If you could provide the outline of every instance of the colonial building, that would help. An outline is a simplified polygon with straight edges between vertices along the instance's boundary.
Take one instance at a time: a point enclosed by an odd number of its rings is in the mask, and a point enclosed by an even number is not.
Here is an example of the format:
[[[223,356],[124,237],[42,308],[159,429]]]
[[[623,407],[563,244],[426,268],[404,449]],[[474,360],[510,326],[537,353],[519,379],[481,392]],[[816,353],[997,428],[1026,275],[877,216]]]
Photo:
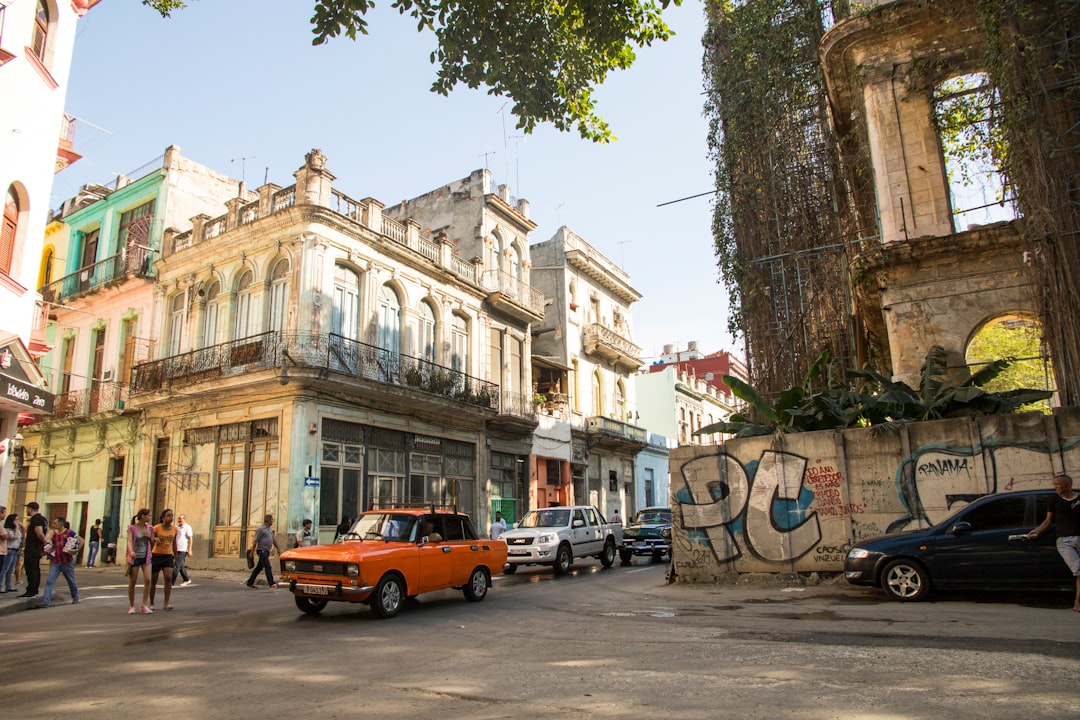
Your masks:
[[[674,440],[678,446],[692,444],[701,445],[721,442],[723,438],[719,433],[704,435],[694,435],[703,427],[728,419],[734,410],[733,404],[734,396],[721,392],[715,385],[696,375],[693,371],[674,364],[669,364],[635,376],[640,423],[651,431]]]
[[[516,492],[489,483],[495,448],[508,447],[510,462],[527,457],[528,440],[536,424],[533,405],[515,402],[504,386],[528,385],[528,365],[514,356],[527,351],[530,322],[543,316],[543,305],[526,293],[529,219],[490,190],[490,176],[484,171],[387,212],[376,198],[354,199],[337,189],[322,153],[313,149],[288,188],[270,184],[228,200],[218,216],[194,216],[190,232],[166,233],[157,272],[154,359],[134,368],[128,406],[144,414],[135,463],[148,469],[133,493],[132,506],[171,507],[185,513],[195,532],[195,562],[205,557],[225,566],[238,561],[265,513],[274,514],[278,532],[295,532],[305,518],[312,518],[326,542],[341,519],[369,508],[405,502],[456,506],[478,518],[487,518],[493,497]],[[519,272],[516,295],[486,281],[490,271]],[[412,218],[416,215],[440,219],[424,225]],[[512,246],[519,253],[517,266],[505,251]]]
[[[163,155],[106,185],[84,186],[77,197],[65,201],[48,226],[41,260],[45,281],[38,290],[45,313],[45,341],[50,350],[40,359],[40,368],[56,396],[53,414],[23,428],[27,488],[50,515],[64,515],[82,536],[95,519],[103,519],[103,539],[115,543],[139,491],[134,478],[148,477],[152,468],[137,463],[143,425],[139,415],[128,404],[132,368],[150,359],[158,333],[153,321],[155,258],[163,243],[164,228],[191,228],[190,218],[203,211],[215,211],[228,199],[237,195],[238,182],[183,157],[173,145]]]
[[[533,283],[551,300],[545,318],[533,328],[533,361],[535,397],[544,414],[558,420],[543,424],[537,434],[537,451],[530,459],[529,495],[536,508],[552,504],[592,503],[608,514],[617,507],[625,515],[633,509],[635,494],[635,457],[648,444],[645,430],[637,425],[634,375],[643,364],[639,347],[632,342],[631,305],[642,297],[630,284],[629,275],[569,229],[562,226],[551,239],[531,246]]]
[[[20,414],[27,420],[50,413],[53,400],[31,358],[43,353],[42,338],[34,334],[40,318],[36,290],[41,273],[40,259],[54,174],[78,158],[71,147],[76,123],[63,112],[77,21],[97,0],[29,0],[0,4],[0,193],[3,198],[3,215],[0,230],[0,386],[0,505],[8,505],[11,475],[22,467],[18,423]],[[23,494],[16,494],[9,507],[21,506],[27,500]]]

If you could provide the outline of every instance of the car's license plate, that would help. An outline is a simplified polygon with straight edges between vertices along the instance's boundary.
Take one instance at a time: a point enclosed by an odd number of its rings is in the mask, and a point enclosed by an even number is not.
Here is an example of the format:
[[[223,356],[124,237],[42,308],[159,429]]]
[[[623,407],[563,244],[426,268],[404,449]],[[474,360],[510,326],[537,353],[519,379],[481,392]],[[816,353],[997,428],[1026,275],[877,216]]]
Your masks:
[[[508,549],[508,555],[515,556],[524,556],[528,555],[528,551],[526,550],[512,549]]]
[[[299,585],[298,589],[307,594],[314,595],[329,595],[331,589],[329,586],[315,585]]]

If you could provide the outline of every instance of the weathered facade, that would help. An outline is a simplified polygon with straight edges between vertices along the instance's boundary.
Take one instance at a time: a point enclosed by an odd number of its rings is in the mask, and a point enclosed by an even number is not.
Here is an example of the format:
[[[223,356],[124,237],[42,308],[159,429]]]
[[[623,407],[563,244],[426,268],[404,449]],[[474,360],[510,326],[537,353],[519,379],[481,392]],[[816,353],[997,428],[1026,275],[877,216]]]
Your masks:
[[[543,412],[557,419],[547,438],[530,460],[530,495],[536,497],[536,508],[552,504],[591,503],[609,515],[617,507],[625,516],[635,502],[635,458],[648,444],[646,430],[638,425],[634,375],[643,364],[640,349],[632,340],[631,306],[641,296],[630,284],[628,274],[565,226],[550,239],[532,246],[534,284],[552,301],[544,320],[533,327],[533,362],[536,399]],[[565,433],[556,433],[560,423],[569,425],[569,445]]]
[[[914,423],[889,431],[866,429],[788,434],[779,441],[771,437],[730,440],[722,446],[682,447],[671,452],[674,551],[674,571],[679,582],[712,582],[729,572],[840,572],[848,549],[857,541],[885,533],[927,527],[940,522],[966,503],[989,493],[1048,487],[1055,472],[1080,473],[1080,408],[1060,408],[1051,416],[1035,413]]]
[[[151,358],[157,335],[153,322],[157,249],[162,247],[165,228],[191,228],[190,217],[203,210],[212,210],[236,195],[238,182],[182,156],[178,147],[170,145],[160,157],[105,186],[87,186],[59,209],[48,229],[42,257],[43,278],[54,278],[37,288],[43,308],[45,345],[50,349],[39,362],[47,381],[56,396],[51,415],[23,428],[27,474],[16,483],[16,494],[36,499],[47,515],[67,517],[82,536],[95,519],[102,519],[104,542],[115,542],[124,527],[141,477],[148,477],[152,468],[137,463],[143,421],[128,403],[132,368]]]
[[[451,505],[483,519],[491,508],[487,471],[493,439],[509,436],[526,445],[536,423],[531,409],[502,398],[505,364],[484,346],[496,335],[527,339],[530,319],[543,316],[540,303],[529,305],[484,287],[483,227],[531,227],[526,217],[496,200],[485,172],[453,185],[468,208],[456,220],[470,232],[462,236],[424,226],[412,219],[394,220],[374,197],[356,201],[335,188],[323,154],[313,149],[288,188],[270,184],[226,202],[224,215],[196,215],[190,232],[167,234],[159,263],[154,325],[160,339],[154,359],[134,368],[129,406],[145,414],[138,463],[151,470],[134,491],[134,505],[183,510],[196,534],[195,562],[238,563],[264,513],[274,514],[278,532],[295,532],[305,518],[312,518],[325,542],[340,521],[370,507],[403,502]]]

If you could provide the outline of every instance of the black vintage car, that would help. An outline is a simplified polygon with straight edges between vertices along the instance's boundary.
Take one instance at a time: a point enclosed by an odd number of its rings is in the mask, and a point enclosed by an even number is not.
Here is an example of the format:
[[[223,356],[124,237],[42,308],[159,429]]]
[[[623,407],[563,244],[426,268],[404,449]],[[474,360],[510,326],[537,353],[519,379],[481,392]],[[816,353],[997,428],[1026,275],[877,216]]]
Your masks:
[[[1032,541],[1025,534],[1045,519],[1052,490],[1031,490],[983,496],[934,527],[890,535],[859,542],[848,552],[845,562],[845,578],[855,585],[880,586],[890,598],[902,601],[917,601],[926,599],[932,587],[943,589],[973,588],[1012,589],[1072,587],[1073,577],[1057,552],[1053,526]]]
[[[630,564],[633,556],[649,556],[655,561],[660,561],[664,555],[671,556],[671,539],[672,511],[670,507],[648,507],[639,511],[632,521],[623,531],[623,542],[619,549],[621,564],[625,565]]]

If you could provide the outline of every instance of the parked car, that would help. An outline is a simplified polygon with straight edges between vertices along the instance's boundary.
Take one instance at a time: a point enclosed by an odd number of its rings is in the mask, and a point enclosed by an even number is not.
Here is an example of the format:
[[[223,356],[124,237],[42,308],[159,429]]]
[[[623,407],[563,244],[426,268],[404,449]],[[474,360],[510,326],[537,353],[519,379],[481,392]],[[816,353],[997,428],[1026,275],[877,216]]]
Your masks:
[[[612,567],[618,545],[622,542],[622,524],[607,522],[595,506],[554,506],[530,511],[513,527],[500,535],[500,539],[505,540],[508,550],[506,573],[513,574],[520,565],[551,565],[555,575],[565,574],[571,566],[574,558],[593,556],[599,559],[604,567]]]
[[[894,534],[859,542],[848,552],[845,562],[845,578],[854,585],[880,586],[890,598],[902,601],[924,601],[932,589],[968,588],[1012,589],[1072,587],[1075,581],[1057,552],[1053,530],[1048,530],[1032,541],[1025,535],[1046,517],[1048,502],[1054,491],[1048,489],[1003,493],[981,497],[932,528]]]
[[[469,517],[461,513],[426,509],[391,509],[365,512],[360,514],[339,543],[286,550],[281,556],[281,577],[293,594],[297,607],[305,613],[318,614],[332,601],[368,603],[378,617],[389,618],[397,614],[405,600],[420,594],[450,588],[461,589],[466,599],[475,602],[483,600],[492,584],[491,577],[502,572],[506,559],[506,544],[501,540],[479,539]]]
[[[623,565],[630,564],[633,556],[649,556],[655,561],[661,561],[664,555],[671,556],[672,520],[672,509],[668,507],[645,507],[637,513],[630,524],[623,529],[623,542],[619,549],[620,558]]]

